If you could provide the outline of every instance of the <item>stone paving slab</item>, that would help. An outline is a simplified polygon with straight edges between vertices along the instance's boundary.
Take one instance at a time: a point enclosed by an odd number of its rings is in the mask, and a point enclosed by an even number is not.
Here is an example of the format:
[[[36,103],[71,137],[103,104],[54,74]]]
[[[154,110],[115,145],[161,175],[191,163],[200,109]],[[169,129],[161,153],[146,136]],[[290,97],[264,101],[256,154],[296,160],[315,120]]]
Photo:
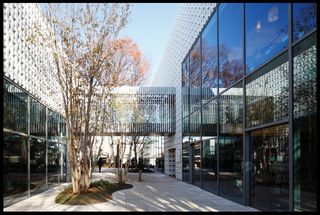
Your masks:
[[[113,194],[113,199],[107,202],[91,205],[63,205],[55,203],[55,196],[65,188],[69,183],[65,183],[44,192],[22,201],[5,208],[4,211],[259,211],[253,208],[244,206],[218,196],[194,186],[175,179],[166,175],[159,173],[144,173],[142,176],[143,182],[138,182],[138,173],[128,173],[128,183],[134,186],[132,189],[120,190]],[[116,169],[109,169],[105,168],[101,173],[97,172],[93,173],[93,180],[106,179],[111,182],[116,182]]]

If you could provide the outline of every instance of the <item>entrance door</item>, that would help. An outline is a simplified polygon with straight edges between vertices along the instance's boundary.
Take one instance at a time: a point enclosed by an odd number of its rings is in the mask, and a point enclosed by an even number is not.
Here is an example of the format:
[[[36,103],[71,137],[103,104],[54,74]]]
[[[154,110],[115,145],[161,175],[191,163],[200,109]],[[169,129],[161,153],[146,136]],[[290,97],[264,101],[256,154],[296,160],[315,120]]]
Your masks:
[[[191,183],[197,186],[201,187],[201,148],[201,141],[193,143],[190,146],[190,168],[191,166],[190,173]]]

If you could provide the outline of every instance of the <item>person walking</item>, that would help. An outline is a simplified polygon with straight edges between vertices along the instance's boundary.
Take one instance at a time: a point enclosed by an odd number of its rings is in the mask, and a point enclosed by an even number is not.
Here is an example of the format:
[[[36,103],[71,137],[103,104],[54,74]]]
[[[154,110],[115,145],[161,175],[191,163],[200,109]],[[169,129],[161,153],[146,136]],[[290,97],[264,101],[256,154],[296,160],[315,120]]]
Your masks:
[[[100,157],[98,161],[99,172],[101,172],[101,168],[103,164],[103,161],[101,157]]]
[[[144,168],[143,163],[143,158],[139,158],[138,166],[139,172],[139,181],[144,181],[141,179],[143,168]]]

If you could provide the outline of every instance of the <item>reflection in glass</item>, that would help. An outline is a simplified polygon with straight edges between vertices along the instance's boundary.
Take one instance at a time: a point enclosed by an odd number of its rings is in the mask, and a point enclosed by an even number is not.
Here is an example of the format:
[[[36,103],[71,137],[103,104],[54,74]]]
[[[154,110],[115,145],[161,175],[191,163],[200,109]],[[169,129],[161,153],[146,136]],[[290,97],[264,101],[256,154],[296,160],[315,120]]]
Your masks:
[[[182,138],[182,176],[182,180],[186,182],[189,182],[189,119],[188,117],[183,119],[183,123]]]
[[[189,76],[189,55],[188,55],[182,65],[182,90],[181,88],[182,94],[182,117],[184,117],[188,115],[189,113]]]
[[[250,133],[250,144],[252,147],[252,155],[251,153],[253,170],[252,174],[251,201],[251,206],[263,211],[287,211],[289,208],[289,171],[288,164],[289,159],[288,138],[288,126],[285,125],[278,126],[254,131]]]
[[[20,132],[27,133],[27,128],[28,110],[27,106],[28,104],[27,99],[28,101],[28,95],[17,87],[5,79],[3,81],[3,109],[4,107],[3,118],[4,128],[11,129],[11,130]]]
[[[28,149],[27,138],[16,134],[11,134],[4,131],[3,142],[3,189],[4,207],[8,206],[22,200],[22,198],[27,197],[28,185],[28,163],[27,165],[28,157]]]
[[[212,98],[217,95],[218,89],[218,70],[217,65],[218,61],[217,54],[217,32],[216,13],[211,19],[208,24],[204,30],[202,34],[202,102],[205,103]]]
[[[46,136],[46,109],[44,105],[43,105],[38,101],[32,98],[30,98],[30,134],[36,136],[42,137],[45,138]]]
[[[241,82],[236,85],[225,92],[219,97],[220,113],[220,132],[223,133],[241,133],[242,131],[242,123],[243,101],[243,89],[242,82]]]
[[[60,161],[59,159],[61,174],[61,182],[66,182],[67,177],[66,173],[67,174],[67,145],[65,144],[59,144],[60,150],[59,149],[60,153]]]
[[[209,139],[203,140],[202,145],[202,161],[201,159],[202,167],[201,176],[202,184],[202,188],[211,192],[215,194],[217,194],[217,145],[217,138],[211,138],[213,139]]]
[[[243,96],[242,81],[236,85],[224,93],[219,98],[220,131],[219,138],[219,168],[220,194],[221,196],[241,204],[243,203],[243,136],[242,132]]]
[[[229,87],[243,76],[242,39],[242,4],[236,3],[224,3],[219,6],[219,70],[219,88],[220,86],[219,92],[222,92],[224,89]]]
[[[201,114],[200,110],[196,112],[191,114],[190,117],[190,142],[200,141],[198,140],[200,140],[201,122]]]
[[[61,115],[60,116],[60,136],[65,137],[66,137],[66,128],[67,130],[66,126],[66,122],[65,118]]]
[[[293,93],[294,110],[293,131],[294,168],[294,209],[297,211],[317,211],[317,151],[317,95],[317,61],[316,38],[315,34],[304,40],[293,48],[294,57],[293,62],[293,76],[294,80]]]
[[[193,144],[193,172],[194,176],[193,180],[193,184],[197,186],[201,187],[201,142],[199,141],[194,143]]]
[[[301,38],[306,34],[316,28],[316,18],[317,10],[316,12],[317,6],[315,2],[313,3],[293,3],[293,22],[292,20],[293,26],[292,25],[293,31],[293,40],[295,41]]]
[[[40,192],[44,190],[46,187],[46,143],[44,140],[31,138],[30,141],[30,181],[31,179],[30,186],[30,190],[31,194],[35,194]]]
[[[201,56],[200,41],[200,37],[195,44],[193,48],[190,53],[190,112],[192,112],[199,109],[201,104]]]
[[[288,45],[288,3],[245,3],[246,10],[245,8],[246,16],[245,15],[246,23],[246,54],[247,74],[251,72],[256,68],[266,62],[282,50],[284,50]]]
[[[48,184],[51,184],[56,183],[60,181],[60,158],[59,147],[59,143],[57,143],[49,141],[48,144]]]
[[[202,107],[202,139],[209,139],[213,137],[213,136],[217,136],[217,101],[218,100],[214,99],[209,102],[209,103]]]
[[[250,76],[246,80],[246,94],[247,116],[247,126],[249,127],[284,119],[288,116],[288,61],[287,63],[288,56],[286,52]]]
[[[50,139],[54,141],[59,141],[58,137],[59,137],[58,129],[59,125],[59,115],[58,113],[53,111],[49,109],[48,110],[48,139]]]
[[[46,119],[46,107],[36,99],[32,97],[5,78],[4,79],[3,93],[4,121],[4,128],[12,131],[8,132],[4,132],[3,147],[3,168],[4,172],[3,176],[4,186],[4,206],[6,207],[28,197],[28,188],[31,195],[41,192],[46,188],[46,168],[48,168],[48,182],[55,185],[59,182],[66,181],[67,163],[67,147],[57,141],[65,142],[66,138],[66,122],[64,117],[60,114],[49,109],[48,112],[49,117]],[[46,120],[48,121],[48,138],[54,142],[50,142],[48,148],[48,166],[46,166],[46,133]],[[30,107],[30,124],[28,125],[28,110]],[[27,138],[28,128],[30,128],[30,135],[33,137]],[[25,136],[14,134],[17,132],[25,133]],[[30,171],[30,175],[28,175],[28,166]],[[28,150],[28,140],[30,148]],[[40,138],[34,138],[35,135]]]
[[[202,108],[202,153],[201,151],[202,157],[202,161],[201,159],[202,167],[201,177],[202,183],[202,188],[211,192],[217,194],[217,136],[217,101],[215,98],[211,101]]]
[[[189,182],[189,137],[185,137],[183,138],[182,153],[182,180],[186,182]]]

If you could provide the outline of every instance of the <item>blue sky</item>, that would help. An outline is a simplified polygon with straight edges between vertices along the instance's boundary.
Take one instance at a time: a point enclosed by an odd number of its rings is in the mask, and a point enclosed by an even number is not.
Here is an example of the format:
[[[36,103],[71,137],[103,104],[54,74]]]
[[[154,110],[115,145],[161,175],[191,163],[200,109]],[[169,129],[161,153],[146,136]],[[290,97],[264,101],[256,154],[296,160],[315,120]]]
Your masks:
[[[180,8],[180,4],[174,3],[135,3],[131,5],[131,12],[129,20],[130,20],[123,32],[122,31],[121,36],[127,36],[131,38],[135,41],[146,57],[150,62],[150,82],[152,79],[153,75],[157,70],[159,64],[161,60],[163,54],[177,15]]]

